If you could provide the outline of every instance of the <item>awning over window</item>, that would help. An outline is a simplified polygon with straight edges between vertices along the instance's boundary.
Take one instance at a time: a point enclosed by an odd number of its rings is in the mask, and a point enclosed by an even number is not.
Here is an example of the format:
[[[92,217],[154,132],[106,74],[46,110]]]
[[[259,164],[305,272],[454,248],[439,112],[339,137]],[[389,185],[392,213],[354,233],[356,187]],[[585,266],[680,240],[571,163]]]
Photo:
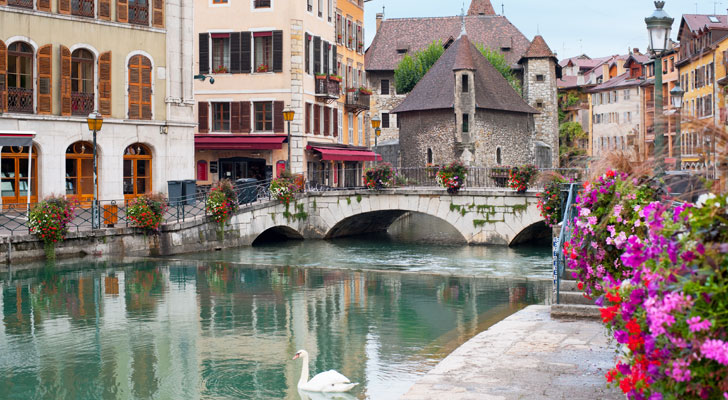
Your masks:
[[[16,132],[0,131],[0,146],[30,146],[35,135],[35,133],[31,132]]]
[[[226,134],[214,135],[204,134],[195,136],[195,150],[265,150],[282,149],[282,144],[287,140],[287,136],[283,135],[247,136]]]
[[[308,149],[320,153],[322,161],[382,161],[382,156],[368,150],[359,150],[340,148],[335,148],[319,147],[307,146]]]
[[[228,38],[230,37],[230,33],[211,33],[210,36],[214,39],[221,39]]]
[[[265,32],[255,32],[253,33],[253,37],[268,37],[272,36],[272,31],[267,31]]]

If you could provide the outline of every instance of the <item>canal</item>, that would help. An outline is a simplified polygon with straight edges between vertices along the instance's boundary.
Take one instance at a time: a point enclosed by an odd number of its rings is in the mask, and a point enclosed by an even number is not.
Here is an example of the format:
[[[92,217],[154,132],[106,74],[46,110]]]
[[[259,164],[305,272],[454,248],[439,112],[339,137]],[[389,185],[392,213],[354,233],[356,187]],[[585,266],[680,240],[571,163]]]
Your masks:
[[[529,304],[544,303],[551,293],[549,248],[470,247],[446,240],[447,227],[427,226],[431,221],[406,221],[389,229],[391,233],[331,241],[263,243],[254,247],[160,259],[130,260],[74,260],[0,272],[0,399],[52,398],[57,399],[141,398],[172,399],[319,399],[296,390],[301,368],[300,360],[290,360],[296,350],[305,349],[311,354],[311,374],[333,369],[360,383],[345,399],[397,399],[419,378],[455,348],[486,328]]]

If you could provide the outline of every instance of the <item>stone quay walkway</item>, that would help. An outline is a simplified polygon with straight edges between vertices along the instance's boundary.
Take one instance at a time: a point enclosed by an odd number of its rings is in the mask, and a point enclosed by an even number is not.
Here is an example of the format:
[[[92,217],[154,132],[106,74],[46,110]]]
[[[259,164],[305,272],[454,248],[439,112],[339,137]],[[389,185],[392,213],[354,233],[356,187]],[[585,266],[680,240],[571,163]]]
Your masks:
[[[468,341],[443,360],[431,371],[418,381],[402,399],[411,400],[447,399],[451,400],[474,399],[482,400],[501,399],[568,399],[572,400],[625,399],[620,390],[606,387],[605,373],[614,366],[615,344],[608,344],[605,329],[600,322],[592,320],[563,320],[550,318],[550,306],[534,305],[519,311]]]

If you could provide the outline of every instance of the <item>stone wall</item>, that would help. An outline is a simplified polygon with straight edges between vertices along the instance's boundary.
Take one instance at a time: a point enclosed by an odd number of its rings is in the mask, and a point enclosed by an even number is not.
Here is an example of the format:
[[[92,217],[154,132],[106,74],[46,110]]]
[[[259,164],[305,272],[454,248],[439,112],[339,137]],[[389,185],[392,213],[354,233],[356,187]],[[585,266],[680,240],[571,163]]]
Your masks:
[[[374,90],[371,99],[371,111],[372,115],[384,112],[390,112],[390,128],[382,128],[381,136],[377,139],[381,142],[384,141],[399,140],[399,128],[397,128],[397,115],[391,113],[391,111],[402,103],[406,96],[396,94],[393,71],[368,71],[367,73],[370,87]],[[381,95],[381,79],[388,79],[390,83],[390,95]]]
[[[410,112],[398,114],[401,124],[400,133],[400,143],[402,167],[409,168],[424,167],[427,163],[427,150],[431,148],[433,155],[433,164],[440,165],[447,164],[459,158],[455,148],[456,138],[456,124],[455,115],[452,110],[433,110],[422,112]]]
[[[484,167],[493,167],[501,165],[510,166],[516,166],[533,162],[533,155],[530,147],[533,125],[531,115],[525,114],[478,109],[472,129],[472,135],[475,145],[475,157],[473,165]],[[499,148],[501,152],[501,163],[497,164],[497,152]]]
[[[534,116],[535,132],[532,140],[543,142],[551,147],[551,157],[552,167],[558,167],[559,157],[559,149],[558,105],[555,62],[549,58],[540,58],[536,59],[528,59],[525,64],[524,73],[524,83],[523,87],[524,97],[528,104],[540,112]],[[537,76],[544,76],[544,81],[538,81]]]
[[[291,27],[290,39],[291,53],[291,97],[290,108],[295,111],[294,118],[290,126],[291,143],[287,144],[291,149],[291,164],[290,169],[292,173],[302,173],[304,169],[304,158],[303,127],[305,113],[303,96],[304,90],[303,86],[304,68],[304,41],[303,20],[293,19],[290,21]]]

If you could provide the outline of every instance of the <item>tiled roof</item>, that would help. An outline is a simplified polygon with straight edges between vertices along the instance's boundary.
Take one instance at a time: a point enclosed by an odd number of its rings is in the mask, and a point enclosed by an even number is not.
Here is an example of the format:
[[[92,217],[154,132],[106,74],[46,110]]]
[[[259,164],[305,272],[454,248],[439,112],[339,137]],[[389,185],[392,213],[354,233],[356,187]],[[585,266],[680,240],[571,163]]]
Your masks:
[[[702,29],[706,28],[710,29],[715,28],[724,28],[728,27],[728,16],[724,14],[722,15],[714,15],[708,14],[704,15],[698,14],[684,14],[681,22],[680,29],[682,32],[683,27],[687,27],[692,33],[696,33]],[[715,18],[719,22],[715,22],[710,19]]]
[[[622,74],[603,83],[596,86],[589,91],[592,92],[598,92],[613,89],[625,87],[631,87],[638,86],[644,82],[644,79],[629,79],[630,73],[626,72]]]
[[[537,35],[533,40],[530,45],[526,52],[521,58],[547,58],[556,57],[547,44],[541,35]]]
[[[459,38],[449,47],[399,106],[391,112],[396,113],[440,109],[450,109],[454,108],[455,84],[455,75],[454,71],[459,55],[469,53],[472,61],[474,81],[471,87],[475,90],[476,108],[534,114],[539,112],[531,108],[503,77],[482,55],[470,41],[466,34]],[[467,50],[461,47],[470,47]]]
[[[472,46],[461,46],[463,45],[457,47],[457,51],[455,55],[455,61],[453,66],[453,70],[474,70],[475,68],[473,60],[472,50],[478,51]]]
[[[557,87],[561,89],[562,88],[570,88],[580,86],[576,83],[578,82],[578,76],[563,76],[562,78],[557,80]]]
[[[480,15],[495,15],[495,11],[490,1],[488,0],[472,0],[467,15],[471,16]]]
[[[404,55],[397,49],[402,49],[412,54],[429,46],[432,42],[440,40],[444,45],[449,39],[458,37],[462,29],[462,16],[449,17],[420,18],[384,19],[374,39],[365,56],[366,70],[371,71],[393,71]],[[466,29],[472,43],[481,44],[492,49],[500,50],[505,47],[511,49],[503,53],[511,67],[518,67],[518,62],[530,45],[530,41],[513,25],[504,16],[487,15],[465,16]]]

